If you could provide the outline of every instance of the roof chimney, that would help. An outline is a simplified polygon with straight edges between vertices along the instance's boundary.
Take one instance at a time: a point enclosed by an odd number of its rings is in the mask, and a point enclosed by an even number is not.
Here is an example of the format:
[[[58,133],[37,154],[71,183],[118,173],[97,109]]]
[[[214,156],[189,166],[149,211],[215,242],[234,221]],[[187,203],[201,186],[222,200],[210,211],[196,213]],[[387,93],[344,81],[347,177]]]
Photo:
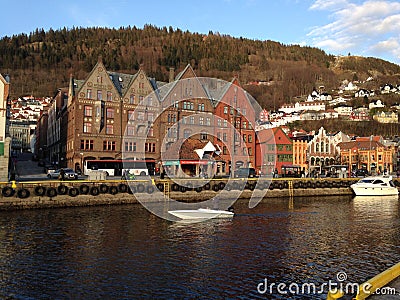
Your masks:
[[[174,69],[172,66],[169,70],[169,81],[170,83],[174,81],[175,76],[174,75]]]

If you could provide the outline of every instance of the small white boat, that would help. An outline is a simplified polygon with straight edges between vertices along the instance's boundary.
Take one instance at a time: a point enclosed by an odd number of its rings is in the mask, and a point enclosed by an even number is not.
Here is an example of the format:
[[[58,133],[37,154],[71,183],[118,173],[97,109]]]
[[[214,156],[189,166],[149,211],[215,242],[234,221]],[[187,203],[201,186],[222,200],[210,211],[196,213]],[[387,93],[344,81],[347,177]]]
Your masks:
[[[399,194],[399,190],[394,184],[392,180],[392,176],[371,176],[363,178],[356,183],[350,186],[356,196],[378,196],[397,195]]]
[[[167,212],[174,216],[183,220],[205,219],[216,218],[228,218],[233,217],[234,213],[230,211],[211,209],[205,208],[207,209],[201,208],[197,209],[189,210],[177,210],[169,211]]]

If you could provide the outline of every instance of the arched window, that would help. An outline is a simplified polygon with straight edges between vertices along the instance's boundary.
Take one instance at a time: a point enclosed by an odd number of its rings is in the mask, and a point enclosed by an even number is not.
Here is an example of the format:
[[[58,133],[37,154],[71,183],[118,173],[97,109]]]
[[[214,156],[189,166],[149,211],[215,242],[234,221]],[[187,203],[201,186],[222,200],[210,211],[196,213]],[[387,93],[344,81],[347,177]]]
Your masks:
[[[316,143],[316,152],[319,152],[319,143]]]
[[[321,142],[321,152],[324,152],[324,148],[325,150],[324,146],[324,142]]]

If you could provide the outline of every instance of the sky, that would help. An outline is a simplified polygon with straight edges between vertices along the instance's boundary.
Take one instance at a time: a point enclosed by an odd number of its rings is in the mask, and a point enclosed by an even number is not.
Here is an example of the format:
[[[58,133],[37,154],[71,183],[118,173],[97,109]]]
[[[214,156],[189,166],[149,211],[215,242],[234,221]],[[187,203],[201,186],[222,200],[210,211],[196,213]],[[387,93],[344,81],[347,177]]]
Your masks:
[[[223,0],[181,1],[175,0],[163,1],[157,0],[147,1],[125,0],[57,0],[36,0],[10,0],[2,4],[2,15],[0,19],[0,37],[23,33],[29,34],[37,28],[52,29],[79,27],[106,27],[115,28],[131,26],[142,28],[146,23],[160,27],[171,27],[206,34],[210,31],[237,37],[242,37],[257,40],[271,40],[287,45],[295,44],[316,47],[334,55],[356,55],[381,58],[400,65],[400,1],[388,0],[280,0]]]

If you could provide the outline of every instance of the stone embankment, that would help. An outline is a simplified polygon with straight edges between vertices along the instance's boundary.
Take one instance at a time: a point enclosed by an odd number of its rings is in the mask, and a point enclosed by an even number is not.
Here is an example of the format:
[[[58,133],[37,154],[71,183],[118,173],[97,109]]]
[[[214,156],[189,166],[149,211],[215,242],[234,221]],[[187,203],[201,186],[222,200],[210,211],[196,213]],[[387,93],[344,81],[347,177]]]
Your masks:
[[[0,201],[0,210],[46,208],[103,205],[109,205],[138,203],[138,201],[161,201],[169,199],[184,202],[198,202],[210,199],[216,196],[228,199],[233,198],[250,199],[253,195],[263,198],[266,202],[268,198],[291,197],[328,196],[351,195],[352,191],[349,186],[359,179],[285,179],[261,179],[221,179],[203,180],[199,179],[185,180],[143,180],[125,181],[117,180],[95,181],[47,181],[10,183],[6,182],[0,183],[1,192]],[[399,186],[399,181],[394,182]]]

